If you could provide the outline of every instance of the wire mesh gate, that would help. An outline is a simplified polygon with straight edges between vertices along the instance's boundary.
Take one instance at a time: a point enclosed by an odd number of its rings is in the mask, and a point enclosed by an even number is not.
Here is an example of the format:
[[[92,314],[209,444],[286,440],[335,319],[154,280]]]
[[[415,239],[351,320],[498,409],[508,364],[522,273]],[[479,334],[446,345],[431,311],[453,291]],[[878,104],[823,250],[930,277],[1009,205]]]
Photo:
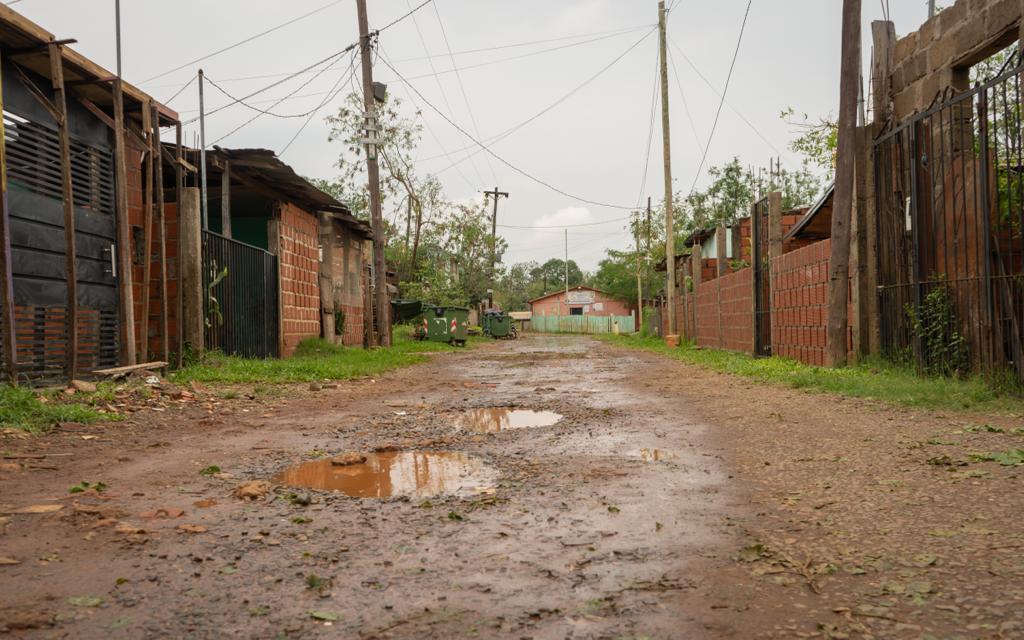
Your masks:
[[[944,94],[934,106],[878,137],[874,150],[877,207],[878,275],[882,348],[887,357],[915,364],[924,371],[942,374],[1010,369],[1024,382],[1024,351],[1021,344],[1024,321],[1024,134],[1021,109],[1021,74],[1024,68],[1020,54],[1015,54],[995,77],[960,95]]]
[[[208,349],[220,350],[226,354],[247,357],[269,358],[278,356],[279,317],[278,284],[278,258],[262,249],[204,230],[202,234],[202,250],[204,293],[205,342]]]
[[[752,262],[754,285],[754,293],[755,353],[760,356],[772,356],[771,323],[771,281],[769,241],[770,226],[769,222],[770,202],[767,196],[753,204],[751,220],[752,224],[751,235]]]

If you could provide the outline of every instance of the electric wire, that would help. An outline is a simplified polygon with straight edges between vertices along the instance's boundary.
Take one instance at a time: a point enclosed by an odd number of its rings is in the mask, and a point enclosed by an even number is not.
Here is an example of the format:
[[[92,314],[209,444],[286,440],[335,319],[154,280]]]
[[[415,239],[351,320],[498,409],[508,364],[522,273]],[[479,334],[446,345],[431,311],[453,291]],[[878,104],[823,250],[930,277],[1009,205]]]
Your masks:
[[[643,198],[643,194],[646,189],[653,138],[656,113],[656,100],[658,92],[659,80],[658,66],[656,63],[655,67],[654,82],[649,110],[649,125],[646,148],[646,152],[644,158],[644,165],[637,202],[637,207],[639,207]],[[656,55],[656,62],[660,55],[660,50]]]
[[[157,79],[161,78],[231,50],[305,19],[343,2],[345,0],[335,0],[325,5],[254,35],[210,53],[190,61],[186,63],[142,81],[140,84],[145,84]]]
[[[462,80],[461,75],[458,71],[456,61],[449,42],[436,2],[432,5],[440,28],[443,40],[449,56],[465,105],[469,114],[474,133],[479,138],[483,138],[480,134],[480,130]],[[485,156],[486,161],[493,180],[497,183],[498,179],[491,161],[489,157]]]
[[[332,92],[316,107],[311,112],[308,117],[289,141],[278,153],[278,157],[282,157],[310,123],[317,112],[338,95],[344,87],[341,86],[348,80],[343,74],[338,80],[332,88]],[[351,60],[348,74],[348,78],[353,77],[355,73],[354,54]]]
[[[559,188],[527,172],[497,154],[486,145],[475,138],[471,134],[445,114],[428,100],[415,86],[408,82],[396,68],[390,64],[386,57],[380,60],[405,83],[407,87],[413,91],[428,107],[443,118],[450,125],[471,141],[475,143],[494,158],[509,168],[530,180],[566,197],[577,201],[596,206],[632,211],[634,207],[606,203],[575,195]]]
[[[454,116],[455,111],[453,109],[436,70],[433,60],[429,58],[430,52],[416,17],[412,14],[412,22],[416,31],[425,54],[428,56],[428,64],[430,68],[432,76],[440,93],[448,112]],[[476,165],[471,163],[471,167],[477,178],[479,183],[483,183],[482,175]],[[441,146],[442,151],[446,156],[449,153],[444,145]],[[409,0],[405,0],[408,7],[410,5]]]
[[[723,97],[723,93],[717,89],[692,61],[689,57],[675,41],[669,35],[667,39],[670,45],[675,48],[679,52],[690,67],[713,92],[720,97]],[[725,99],[725,104],[768,146],[774,150],[779,155],[783,155],[779,148],[765,137],[760,130],[733,105]]]
[[[193,75],[191,78],[168,99],[162,102],[163,105],[168,105],[180,95],[187,89],[196,81],[198,77],[197,75]]]
[[[684,112],[687,118],[693,136],[698,148],[702,148],[703,144],[700,139],[693,119],[678,71],[678,68],[673,59],[670,48],[666,50],[670,68],[671,67],[679,94],[684,107]]]
[[[523,121],[487,139],[486,143],[492,145],[503,140],[560,105],[609,70],[653,33],[655,29],[654,27],[638,40],[603,67],[555,101]],[[474,149],[473,153],[460,160],[445,167],[434,173],[438,175],[459,164],[469,158],[483,152],[477,145],[469,145],[452,152],[457,153]],[[423,159],[425,161],[432,160],[442,156],[434,156]]]
[[[741,46],[750,10],[753,0],[748,0],[747,6],[745,11],[736,45],[723,90],[709,136],[702,155],[702,158],[690,189],[690,196],[694,192],[706,161],[709,150],[715,134],[721,113],[726,97]]]
[[[423,2],[414,8],[410,9],[407,13],[397,18],[380,29],[376,30],[376,33],[380,33],[387,29],[412,16],[423,7],[434,0],[425,0]]]

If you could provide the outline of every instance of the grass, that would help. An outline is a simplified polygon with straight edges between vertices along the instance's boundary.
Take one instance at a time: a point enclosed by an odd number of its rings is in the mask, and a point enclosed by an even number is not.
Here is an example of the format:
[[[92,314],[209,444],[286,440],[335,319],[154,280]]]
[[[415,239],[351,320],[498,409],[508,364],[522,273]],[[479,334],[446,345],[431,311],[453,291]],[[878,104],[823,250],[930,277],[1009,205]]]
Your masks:
[[[29,388],[0,385],[0,428],[13,428],[35,433],[41,432],[59,422],[87,423],[117,419],[116,415],[109,413],[102,413],[89,403],[97,402],[95,397],[77,394],[66,398],[59,392],[38,392]],[[97,395],[101,401],[107,396],[102,390]]]
[[[963,379],[921,376],[915,371],[885,363],[872,363],[837,369],[810,366],[791,360],[779,358],[754,358],[746,354],[687,346],[669,348],[660,339],[635,336],[599,336],[602,340],[617,345],[659,353],[689,363],[721,372],[788,387],[874,400],[907,407],[948,410],[972,410],[1019,413],[1022,405],[1019,397],[1013,393],[1003,392],[982,378]]]
[[[194,381],[205,383],[245,383],[276,384],[338,380],[377,375],[400,368],[424,362],[427,358],[423,353],[453,351],[460,348],[433,342],[419,342],[412,339],[408,327],[397,327],[394,336],[394,345],[388,348],[368,349],[342,347],[319,339],[309,339],[300,343],[294,355],[286,359],[251,359],[225,356],[213,353],[207,354],[201,362],[186,367],[170,375],[172,382],[183,383]]]

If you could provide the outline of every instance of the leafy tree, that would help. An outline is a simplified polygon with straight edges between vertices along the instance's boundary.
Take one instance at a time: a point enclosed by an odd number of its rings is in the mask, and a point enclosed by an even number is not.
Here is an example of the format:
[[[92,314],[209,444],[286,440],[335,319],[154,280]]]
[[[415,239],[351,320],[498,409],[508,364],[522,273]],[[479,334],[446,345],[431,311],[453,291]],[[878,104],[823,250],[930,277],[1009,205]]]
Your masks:
[[[815,166],[831,176],[834,172],[838,142],[838,123],[831,114],[827,117],[813,120],[805,113],[799,114],[791,107],[781,112],[780,117],[800,133],[789,145],[790,149],[804,157],[805,163]]]

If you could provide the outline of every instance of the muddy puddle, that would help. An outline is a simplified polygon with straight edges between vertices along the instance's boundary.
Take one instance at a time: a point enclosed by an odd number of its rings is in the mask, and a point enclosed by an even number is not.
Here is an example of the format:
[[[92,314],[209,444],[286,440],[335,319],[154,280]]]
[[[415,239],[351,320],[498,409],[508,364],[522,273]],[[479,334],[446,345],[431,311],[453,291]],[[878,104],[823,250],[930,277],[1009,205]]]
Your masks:
[[[562,419],[562,415],[552,411],[540,411],[520,409],[500,408],[484,408],[468,411],[460,415],[456,421],[456,425],[461,429],[481,433],[496,433],[507,430],[553,426]]]
[[[493,489],[496,473],[480,460],[459,452],[406,452],[371,453],[365,455],[365,461],[354,464],[339,465],[331,458],[306,462],[286,469],[274,477],[272,481],[286,486],[339,492],[349,496],[362,498],[427,497],[442,495],[470,496],[486,493]]]
[[[674,452],[655,448],[643,448],[626,452],[631,457],[638,458],[645,462],[649,462],[672,461],[678,459],[678,454]]]

